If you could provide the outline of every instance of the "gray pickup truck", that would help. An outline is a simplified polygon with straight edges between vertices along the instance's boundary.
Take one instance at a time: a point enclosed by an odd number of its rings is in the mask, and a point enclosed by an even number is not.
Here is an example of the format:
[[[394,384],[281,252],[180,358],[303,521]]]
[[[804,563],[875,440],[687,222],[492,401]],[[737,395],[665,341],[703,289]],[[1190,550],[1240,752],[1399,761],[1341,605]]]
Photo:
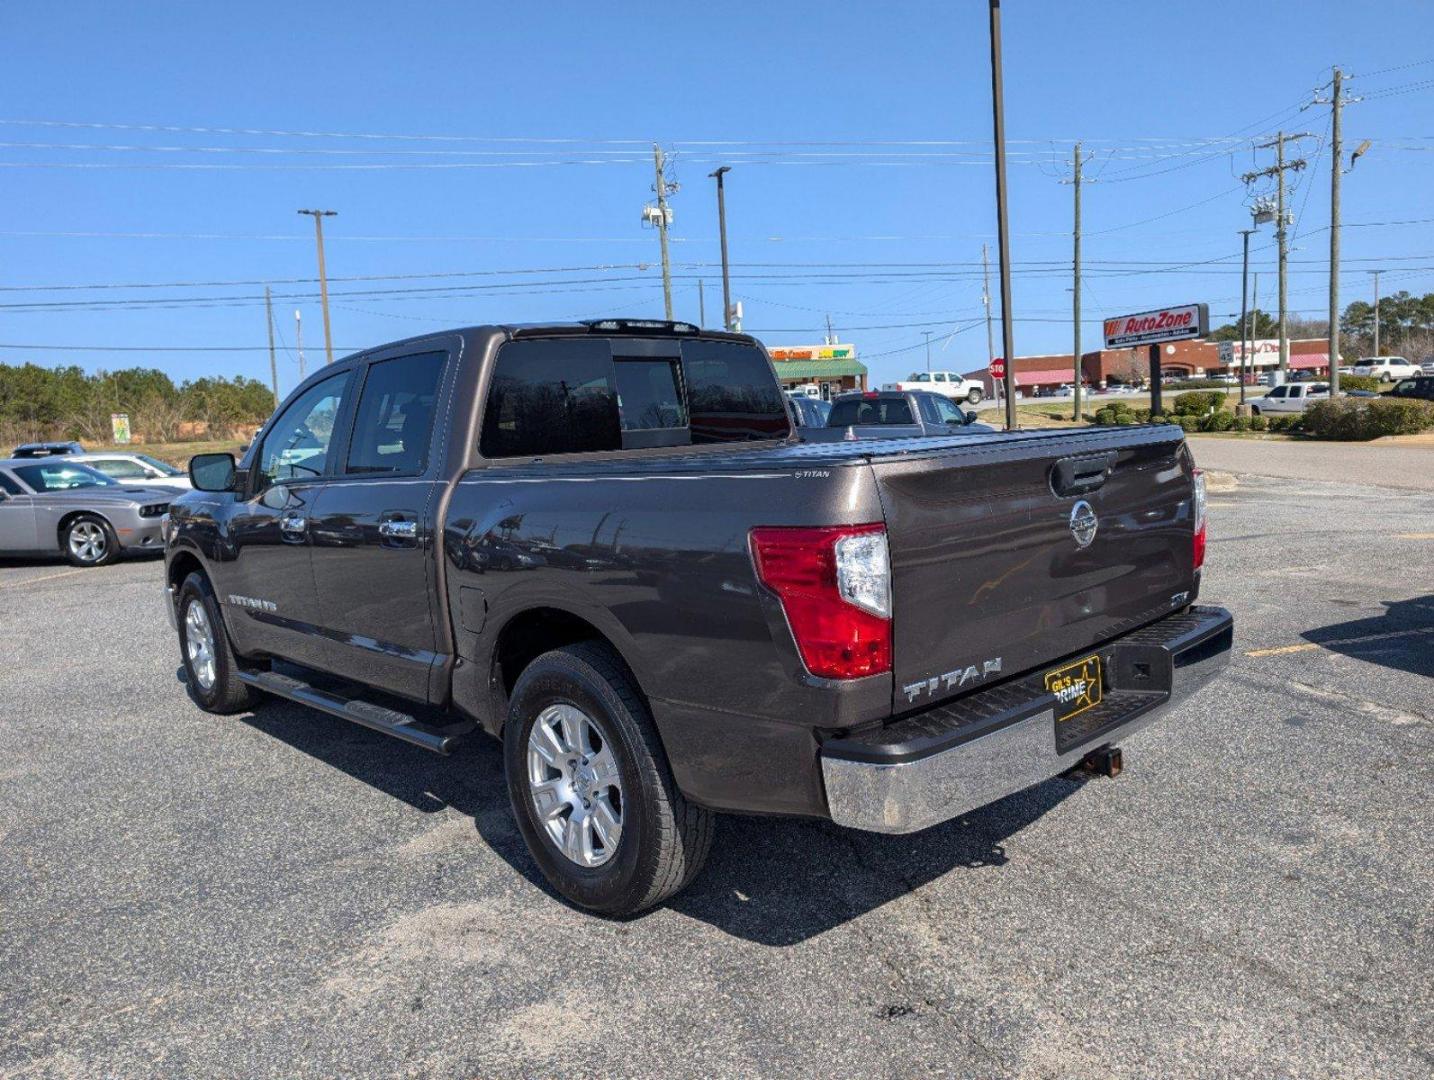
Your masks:
[[[820,427],[802,427],[798,433],[804,442],[829,442],[841,440],[907,438],[983,433],[992,433],[995,429],[979,422],[975,412],[962,410],[947,396],[930,391],[883,391],[848,392],[833,399],[825,424]]]
[[[632,913],[672,895],[696,875],[712,843],[714,811],[808,816],[881,833],[921,830],[1089,761],[1113,767],[1115,743],[1212,678],[1229,656],[1233,621],[1222,608],[1196,606],[1205,549],[1204,485],[1178,427],[1159,425],[808,444],[797,441],[769,357],[755,339],[673,323],[607,320],[588,323],[463,329],[383,346],[325,366],[291,393],[242,458],[202,454],[189,465],[195,489],[175,501],[166,520],[166,599],[193,699],[216,714],[254,708],[261,692],[286,697],[439,753],[479,731],[502,740],[509,802],[537,866],[566,898],[599,913]]]

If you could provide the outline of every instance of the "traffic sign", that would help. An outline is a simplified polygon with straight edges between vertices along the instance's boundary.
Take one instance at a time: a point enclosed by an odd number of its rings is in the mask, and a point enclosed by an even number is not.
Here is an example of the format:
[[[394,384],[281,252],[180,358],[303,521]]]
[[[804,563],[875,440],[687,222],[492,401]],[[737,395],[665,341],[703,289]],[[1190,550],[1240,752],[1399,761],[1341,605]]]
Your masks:
[[[991,360],[989,367],[989,371],[992,378],[996,380],[1003,380],[1005,376],[1005,362],[1004,358],[996,358]]]

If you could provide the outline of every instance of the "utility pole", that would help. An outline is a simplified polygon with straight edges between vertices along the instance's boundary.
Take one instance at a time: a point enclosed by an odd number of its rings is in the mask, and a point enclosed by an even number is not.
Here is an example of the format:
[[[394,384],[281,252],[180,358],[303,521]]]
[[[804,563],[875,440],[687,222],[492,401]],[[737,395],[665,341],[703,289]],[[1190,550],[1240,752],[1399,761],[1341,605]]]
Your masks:
[[[1005,367],[1006,419],[1007,430],[1017,430],[1015,403],[1015,366],[1011,288],[1009,232],[1007,215],[1006,162],[1000,10],[1000,0],[989,0],[989,18],[993,119],[993,136],[995,155],[999,274],[1002,314],[1002,336]]]
[[[1343,92],[1344,74],[1339,67],[1334,67],[1331,87],[1331,96],[1327,99],[1316,98],[1313,104],[1331,104],[1331,194],[1328,345],[1330,393],[1331,398],[1339,393],[1339,273],[1340,249],[1342,155],[1342,106],[1348,101]],[[1370,145],[1366,140],[1355,152],[1351,160],[1351,169],[1354,162]]]
[[[1249,340],[1248,353],[1252,367],[1254,363],[1254,349],[1256,334],[1254,325],[1258,318],[1258,272],[1254,272],[1252,280],[1251,315],[1251,326],[1249,330]]]
[[[270,287],[266,285],[265,290],[266,323],[271,374],[271,381],[276,410],[280,402],[274,334],[274,327]]]
[[[983,277],[983,286],[982,301],[985,311],[985,316],[988,346],[988,364],[995,358],[989,277],[988,246],[983,242],[982,251]]]
[[[1244,343],[1247,329],[1248,311],[1249,237],[1258,230],[1253,228],[1240,230],[1243,241],[1242,282],[1242,302],[1240,323],[1241,351],[1239,404],[1243,407],[1246,403],[1246,390],[1245,381],[1249,356]]]
[[[708,176],[716,179],[723,289],[723,327],[730,332],[733,328],[726,225],[725,220],[725,198],[723,176],[732,169],[728,166],[721,166]]]
[[[1260,149],[1275,148],[1277,155],[1276,165],[1263,170],[1245,174],[1243,178],[1246,183],[1258,178],[1274,176],[1277,182],[1276,218],[1278,250],[1279,338],[1279,367],[1282,381],[1288,376],[1289,348],[1287,318],[1287,260],[1288,252],[1287,229],[1292,220],[1286,209],[1286,194],[1285,173],[1290,170],[1297,171],[1304,169],[1307,163],[1304,159],[1285,160],[1285,143],[1296,139],[1312,137],[1309,133],[1286,134],[1281,130],[1273,141],[1258,145]]]
[[[925,339],[926,369],[929,376],[931,370],[931,358],[930,347],[932,331],[923,331]]]
[[[322,218],[329,216],[336,216],[337,211],[329,210],[307,209],[297,213],[313,216],[315,224],[319,277],[326,352],[326,363],[332,363],[334,358],[332,344],[330,318],[326,279],[325,259],[322,226]]]
[[[305,363],[302,340],[302,331],[301,312],[296,308],[295,313],[296,347],[300,384],[305,379]]]
[[[1379,278],[1380,270],[1373,270],[1374,286],[1374,298],[1373,355],[1380,356],[1380,339]]]
[[[698,279],[699,305],[699,328],[705,328],[705,289],[703,279]]]
[[[826,340],[826,344],[831,345],[835,345],[837,340],[833,330],[831,318],[830,314],[826,314],[826,327],[827,331]]]
[[[668,236],[669,214],[667,204],[668,185],[664,176],[665,156],[658,145],[654,143],[655,183],[658,211],[656,224],[659,231],[665,311],[665,318],[669,321],[673,321],[673,314]]]
[[[1070,182],[1073,186],[1074,200],[1073,289],[1073,396],[1073,419],[1078,421],[1081,417],[1082,395],[1081,387],[1083,374],[1082,357],[1081,322],[1082,309],[1081,304],[1081,211],[1082,167],[1081,142],[1076,142],[1073,154],[1073,176]]]

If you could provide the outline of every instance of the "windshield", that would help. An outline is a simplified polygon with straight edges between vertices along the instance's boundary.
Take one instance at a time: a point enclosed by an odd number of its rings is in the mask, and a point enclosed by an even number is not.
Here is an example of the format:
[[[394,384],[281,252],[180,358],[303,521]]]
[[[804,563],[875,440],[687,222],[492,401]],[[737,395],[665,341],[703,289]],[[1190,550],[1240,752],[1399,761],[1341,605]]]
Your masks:
[[[164,475],[170,477],[180,477],[186,475],[183,471],[170,464],[145,454],[137,454],[135,457],[158,470]]]
[[[14,466],[14,471],[26,485],[36,492],[55,492],[81,488],[119,486],[116,481],[88,466],[78,463],[55,460],[42,464]]]

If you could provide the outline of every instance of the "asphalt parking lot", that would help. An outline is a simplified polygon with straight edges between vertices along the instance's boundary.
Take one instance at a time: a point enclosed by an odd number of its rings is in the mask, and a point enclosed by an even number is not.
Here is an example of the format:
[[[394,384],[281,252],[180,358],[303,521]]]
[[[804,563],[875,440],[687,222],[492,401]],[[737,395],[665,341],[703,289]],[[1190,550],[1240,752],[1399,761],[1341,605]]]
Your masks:
[[[801,821],[723,818],[710,866],[687,893],[642,918],[608,923],[562,905],[541,883],[509,818],[496,745],[478,744],[446,760],[281,701],[228,720],[203,715],[184,695],[173,636],[162,616],[154,561],[77,572],[62,563],[0,563],[0,1076],[412,1076],[1281,1076],[1428,1077],[1434,1070],[1434,803],[1434,492],[1246,475],[1235,489],[1211,493],[1211,554],[1202,598],[1236,612],[1238,649],[1227,677],[1191,705],[1125,742],[1126,774],[1116,780],[1057,779],[919,835],[887,838]]]

